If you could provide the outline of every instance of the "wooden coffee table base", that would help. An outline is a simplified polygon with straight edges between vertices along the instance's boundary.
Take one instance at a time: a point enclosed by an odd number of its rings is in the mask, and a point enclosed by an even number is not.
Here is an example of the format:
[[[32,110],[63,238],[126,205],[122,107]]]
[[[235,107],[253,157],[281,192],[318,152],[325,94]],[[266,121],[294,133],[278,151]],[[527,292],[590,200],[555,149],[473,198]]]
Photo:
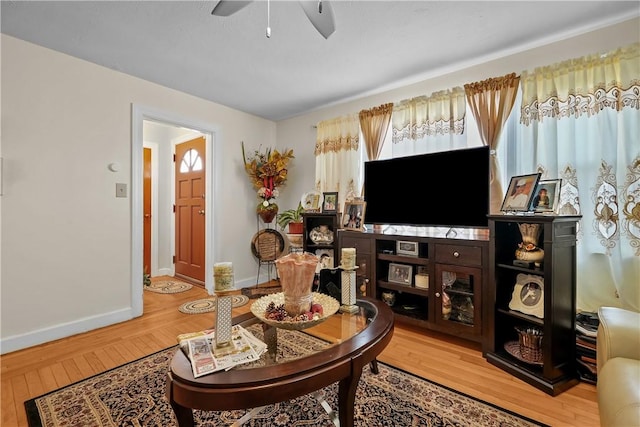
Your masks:
[[[356,393],[360,378],[362,373],[362,369],[354,371],[354,374],[347,377],[339,381],[338,408],[337,417],[328,408],[328,403],[326,408],[318,395],[313,392],[314,396],[325,409],[336,426],[344,426],[351,427],[354,425],[353,414]],[[172,374],[168,372],[167,381],[167,396],[175,414],[179,427],[194,427],[193,410],[177,403],[173,396],[174,384]],[[251,415],[257,413],[267,405],[262,405],[253,409],[249,416],[236,422],[231,426],[239,426],[251,419]],[[372,372],[378,374],[377,362],[375,359],[370,365]],[[291,399],[299,396],[295,392]],[[290,387],[295,389],[295,386]]]
[[[363,368],[370,363],[372,371],[377,374],[376,358],[389,343],[393,334],[393,313],[387,305],[377,300],[367,299],[359,302],[376,314],[369,325],[361,332],[324,350],[306,357],[274,365],[248,369],[234,369],[194,379],[188,358],[179,350],[175,353],[167,379],[166,394],[180,427],[194,427],[193,409],[219,411],[255,408],[286,401],[317,391],[334,383],[338,382],[338,418],[340,427],[352,427],[354,423],[354,407],[356,392]],[[234,322],[242,324],[251,319],[248,312]]]

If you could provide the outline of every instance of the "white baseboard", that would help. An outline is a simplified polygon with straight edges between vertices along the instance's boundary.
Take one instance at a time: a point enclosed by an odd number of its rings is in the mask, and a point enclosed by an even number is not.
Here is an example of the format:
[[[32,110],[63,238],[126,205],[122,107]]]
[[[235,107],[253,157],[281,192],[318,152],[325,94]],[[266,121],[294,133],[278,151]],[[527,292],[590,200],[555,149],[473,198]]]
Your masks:
[[[235,285],[237,289],[243,288],[247,288],[250,287],[255,286],[255,278],[250,278],[239,281],[237,281],[236,280]]]
[[[158,269],[158,276],[173,276],[173,269],[171,268],[160,268],[162,269]]]
[[[259,276],[257,280],[255,276],[250,278],[235,282],[236,286],[236,288],[243,288],[254,287],[258,284],[265,283],[269,281],[270,279],[267,274],[264,274]]]
[[[74,321],[45,328],[25,334],[12,336],[0,340],[0,354],[4,354],[74,335],[129,320],[133,318],[132,311],[132,307],[95,316],[87,317]]]
[[[135,317],[131,308],[120,310],[95,316],[88,317],[71,322],[52,326],[24,334],[0,339],[0,355],[23,349],[81,333],[133,319]],[[237,289],[257,286],[256,283],[264,283],[270,279],[266,275],[261,275],[257,281],[255,276],[235,282]],[[164,274],[164,271],[158,271],[162,275],[173,275],[171,274]]]

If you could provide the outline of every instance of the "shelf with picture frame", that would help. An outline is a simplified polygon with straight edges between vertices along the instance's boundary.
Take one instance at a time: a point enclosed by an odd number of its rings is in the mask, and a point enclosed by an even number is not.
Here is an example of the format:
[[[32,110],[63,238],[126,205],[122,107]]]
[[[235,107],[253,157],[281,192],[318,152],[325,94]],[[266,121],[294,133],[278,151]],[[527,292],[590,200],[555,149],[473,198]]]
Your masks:
[[[345,247],[357,247],[358,265],[365,266],[368,295],[384,301],[390,294],[395,302],[392,307],[397,320],[421,328],[433,330],[453,335],[476,342],[484,343],[482,311],[482,304],[484,288],[483,283],[488,283],[488,233],[473,233],[455,238],[442,237],[438,235],[420,236],[408,234],[397,235],[374,232],[375,228],[364,232],[340,229],[338,233],[338,252]],[[473,304],[455,311],[453,316],[442,315],[442,285],[444,272],[455,272],[465,284],[471,283],[472,287],[465,295],[459,283],[451,292],[458,292],[462,303],[471,300]],[[396,265],[411,267],[411,281],[390,280],[390,270]]]
[[[548,394],[555,396],[578,383],[575,361],[576,269],[576,230],[580,216],[547,215],[517,216],[489,215],[490,235],[490,283],[495,284],[488,288],[486,298],[496,302],[491,306],[485,306],[484,316],[488,327],[485,356],[490,363],[517,377]],[[541,336],[541,342],[536,351],[520,345],[523,329]],[[534,262],[519,263],[521,257],[527,258],[533,255],[540,257]],[[523,242],[533,240],[528,253],[522,253]]]

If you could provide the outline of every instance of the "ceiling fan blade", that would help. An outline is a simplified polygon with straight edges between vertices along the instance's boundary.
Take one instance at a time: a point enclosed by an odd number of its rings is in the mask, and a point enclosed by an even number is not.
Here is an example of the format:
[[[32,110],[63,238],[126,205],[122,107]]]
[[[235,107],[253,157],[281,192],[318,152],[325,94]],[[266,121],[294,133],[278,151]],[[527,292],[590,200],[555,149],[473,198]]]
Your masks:
[[[309,20],[321,35],[326,39],[335,31],[334,13],[331,5],[328,0],[321,1],[322,9],[321,13],[319,10],[319,0],[300,0],[299,2]]]
[[[221,16],[229,16],[235,13],[246,6],[253,1],[247,1],[225,0],[220,0],[212,10],[212,15]]]

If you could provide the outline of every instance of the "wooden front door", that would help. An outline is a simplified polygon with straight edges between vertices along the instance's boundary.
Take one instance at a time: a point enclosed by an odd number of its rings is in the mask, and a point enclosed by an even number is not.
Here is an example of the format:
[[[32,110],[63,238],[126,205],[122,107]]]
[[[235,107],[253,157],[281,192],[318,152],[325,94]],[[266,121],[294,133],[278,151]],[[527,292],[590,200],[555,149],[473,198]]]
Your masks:
[[[151,149],[147,148],[144,148],[143,177],[143,263],[144,273],[151,274],[151,227],[151,189],[152,191],[151,183],[152,179],[151,174]]]
[[[184,276],[195,280],[204,283],[205,277],[205,137],[200,137],[195,139],[176,145],[175,168],[175,261],[175,273],[179,276]]]

